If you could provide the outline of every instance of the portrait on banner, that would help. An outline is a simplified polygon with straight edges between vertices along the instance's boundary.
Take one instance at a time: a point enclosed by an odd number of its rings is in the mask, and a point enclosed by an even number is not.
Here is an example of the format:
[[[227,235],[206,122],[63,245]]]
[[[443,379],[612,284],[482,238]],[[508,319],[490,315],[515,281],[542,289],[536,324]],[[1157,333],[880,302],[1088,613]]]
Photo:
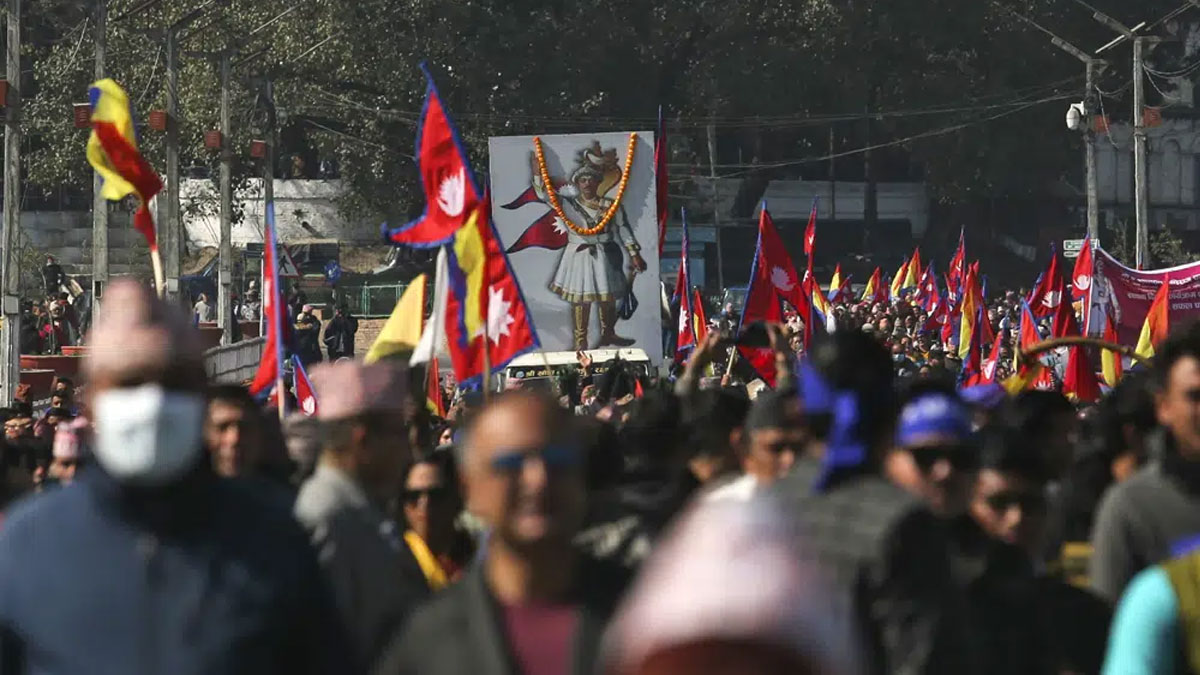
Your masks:
[[[662,349],[652,132],[491,138],[489,145],[493,221],[531,309],[544,350],[555,351],[635,347],[643,349],[655,364],[662,359]]]

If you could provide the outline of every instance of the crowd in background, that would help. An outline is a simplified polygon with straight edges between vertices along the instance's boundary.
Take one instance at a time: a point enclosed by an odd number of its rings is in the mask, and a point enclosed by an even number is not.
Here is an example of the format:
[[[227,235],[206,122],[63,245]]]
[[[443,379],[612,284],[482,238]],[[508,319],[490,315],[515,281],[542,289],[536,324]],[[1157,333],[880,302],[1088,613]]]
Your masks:
[[[5,516],[0,524],[0,668],[3,672],[572,673],[1200,673],[1200,552],[1200,327],[1181,327],[1160,347],[1151,369],[1131,372],[1097,404],[1079,406],[1052,390],[964,396],[943,345],[920,334],[921,312],[903,304],[841,307],[836,329],[797,355],[794,319],[766,327],[777,373],[771,389],[729,364],[731,308],[669,377],[642,375],[622,362],[597,364],[588,353],[546,388],[523,385],[497,394],[441,388],[445,417],[436,416],[421,370],[335,358],[310,370],[319,409],[284,417],[239,386],[207,384],[192,325],[135,284],[115,283],[90,335],[81,386],[61,378],[44,412],[19,397],[4,413]],[[998,331],[1010,330],[1019,294],[996,297],[987,313]],[[311,313],[296,288],[296,327]]]

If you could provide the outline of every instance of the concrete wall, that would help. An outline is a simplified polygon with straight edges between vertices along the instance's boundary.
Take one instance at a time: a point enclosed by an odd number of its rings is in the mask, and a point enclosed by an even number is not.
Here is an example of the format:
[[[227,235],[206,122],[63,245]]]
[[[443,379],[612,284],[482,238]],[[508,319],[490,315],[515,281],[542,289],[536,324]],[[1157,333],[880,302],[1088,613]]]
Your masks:
[[[280,240],[285,243],[318,240],[338,240],[348,243],[378,243],[380,239],[380,222],[350,221],[343,217],[337,203],[346,192],[341,180],[275,180],[274,187],[276,226]],[[188,179],[181,186],[181,200],[188,240],[194,246],[218,246],[220,229],[218,196],[213,181]],[[243,246],[248,243],[263,243],[264,222],[261,180],[250,181],[246,189],[235,194],[235,201],[241,203],[244,211],[243,219],[232,227],[231,235],[234,246]]]
[[[1200,174],[1197,169],[1200,162],[1200,127],[1194,119],[1166,119],[1161,125],[1148,129],[1148,187],[1151,210],[1151,227],[1156,229],[1163,226],[1191,230],[1200,230]],[[1131,221],[1134,198],[1132,127],[1127,124],[1114,124],[1108,133],[1099,133],[1097,139],[1097,182],[1103,215],[1109,222],[1121,216]]]
[[[239,384],[248,379],[253,378],[257,370],[265,342],[265,338],[254,338],[229,345],[216,347],[206,350],[204,357],[208,378],[211,383],[230,384]]]

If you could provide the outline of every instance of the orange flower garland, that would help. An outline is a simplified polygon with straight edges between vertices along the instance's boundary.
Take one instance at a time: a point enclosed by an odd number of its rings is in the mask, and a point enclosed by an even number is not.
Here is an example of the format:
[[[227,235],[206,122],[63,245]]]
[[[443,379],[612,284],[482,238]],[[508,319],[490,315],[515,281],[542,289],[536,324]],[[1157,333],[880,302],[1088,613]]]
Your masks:
[[[627,148],[625,167],[618,185],[616,197],[597,225],[591,228],[582,228],[569,219],[561,207],[557,193],[551,181],[545,159],[543,147],[540,137],[534,137],[535,153],[544,187],[552,209],[559,218],[573,231],[582,236],[589,236],[603,232],[618,210],[628,183],[629,175],[631,171],[637,140],[637,133],[631,133]]]

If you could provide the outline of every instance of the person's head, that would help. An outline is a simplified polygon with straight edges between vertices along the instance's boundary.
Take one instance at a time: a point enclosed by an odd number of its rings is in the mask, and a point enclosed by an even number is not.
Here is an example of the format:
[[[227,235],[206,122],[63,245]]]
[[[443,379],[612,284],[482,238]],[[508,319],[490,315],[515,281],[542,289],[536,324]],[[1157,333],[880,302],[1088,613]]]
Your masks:
[[[57,300],[61,303],[69,303],[69,295],[65,292],[59,292],[57,296]]]
[[[1192,324],[1186,328],[1169,336],[1156,352],[1153,367],[1156,417],[1159,423],[1168,430],[1174,442],[1174,446],[1183,457],[1192,460],[1200,460],[1200,325]]]
[[[981,431],[981,447],[980,468],[971,500],[970,513],[973,518],[990,537],[1022,548],[1035,555],[1040,545],[1046,519],[1045,485],[1049,469],[1040,454],[1040,448],[1018,428],[1002,423],[993,423]]]
[[[722,476],[738,469],[739,454],[745,442],[744,426],[750,403],[744,392],[730,389],[702,391],[697,395],[684,424],[686,437],[685,446],[690,453],[689,467],[695,477],[702,483]]]
[[[1051,391],[1030,390],[1022,392],[1009,402],[1008,407],[1000,412],[1009,425],[1014,426],[1045,454],[1047,467],[1053,479],[1058,479],[1065,475],[1073,460],[1078,439],[1078,423],[1073,405],[1059,392]]]
[[[339,303],[335,309],[335,315],[342,317],[347,316],[348,310],[347,306],[343,303]]]
[[[59,423],[70,421],[73,417],[69,411],[61,407],[52,407],[46,411],[44,420],[46,425],[51,429],[56,428]]]
[[[56,393],[51,396],[50,403],[51,408],[64,408],[70,403],[63,394]]]
[[[884,472],[890,480],[926,502],[934,513],[943,517],[958,516],[966,510],[978,457],[970,443],[970,425],[969,412],[952,387],[929,381],[918,381],[913,387],[901,409],[897,425],[895,448],[888,453],[884,462]]]
[[[584,167],[576,171],[572,177],[572,181],[579,190],[583,197],[590,199],[595,199],[599,185],[602,179],[602,175],[597,169],[590,167]]]
[[[455,427],[448,424],[443,427],[438,435],[436,445],[439,447],[448,446],[453,444],[454,440]]]
[[[58,425],[55,430],[52,449],[52,459],[47,472],[50,478],[62,484],[68,484],[72,482],[80,466],[84,463],[90,436],[89,422],[81,417]]]
[[[462,507],[457,469],[453,453],[448,450],[435,450],[420,454],[402,470],[403,478],[402,504],[406,525],[428,543],[447,543],[454,530],[454,521]]]
[[[811,400],[812,398],[827,399],[832,396],[850,397],[854,399],[857,420],[840,420],[850,435],[866,444],[870,463],[882,459],[883,452],[892,445],[896,411],[896,398],[893,382],[894,365],[887,349],[868,335],[855,332],[839,332],[815,346],[810,357],[812,367],[822,387],[806,387],[803,376],[800,383],[807,421],[812,440],[824,445],[839,422],[831,400]],[[820,388],[829,389],[827,394],[818,396]]]
[[[158,486],[169,484],[183,477],[200,459],[205,405],[206,373],[196,332],[179,310],[161,301],[148,288],[127,279],[112,282],[87,342],[91,345],[82,366],[88,382],[86,408],[93,414],[95,434],[94,455],[101,467],[122,483]]]
[[[314,310],[313,306],[310,304],[304,304],[301,308],[301,315],[306,316],[312,315]]]
[[[1130,477],[1149,455],[1146,448],[1147,437],[1157,426],[1155,406],[1148,379],[1143,373],[1125,374],[1109,396],[1101,401],[1098,422],[1106,431],[1109,467],[1113,480],[1120,481]]]
[[[251,302],[259,300],[259,293],[257,289],[251,288],[246,294],[247,301],[251,301]]]
[[[742,468],[745,473],[752,476],[761,484],[769,484],[786,475],[791,469],[798,455],[803,453],[807,439],[800,398],[796,389],[787,388],[780,390],[770,390],[758,395],[746,416],[742,459]]]
[[[618,424],[625,474],[641,480],[658,480],[667,478],[683,463],[681,414],[679,398],[653,390],[613,413],[612,420]]]
[[[214,471],[220,476],[233,477],[249,473],[258,465],[264,446],[262,420],[258,407],[246,389],[236,385],[218,385],[209,389],[207,411],[204,429],[205,444],[210,455]]]
[[[63,396],[67,400],[69,401],[73,393],[73,382],[70,378],[61,376],[56,379],[54,386],[54,394]]]
[[[198,297],[198,301],[202,303],[207,303],[208,301],[207,295],[204,293],[200,293]]]
[[[55,263],[56,262],[54,256],[48,255],[46,257],[46,265],[51,265]]]
[[[284,444],[287,456],[295,468],[294,481],[301,481],[311,475],[316,465],[323,441],[321,423],[315,418],[307,416],[300,412],[294,412],[286,418],[282,429]]]
[[[467,431],[464,471],[468,509],[491,527],[494,543],[518,553],[567,547],[580,526],[587,506],[582,453],[576,444],[571,416],[548,397],[532,391],[512,390],[497,396],[475,416]]]
[[[407,409],[407,374],[405,369],[382,363],[366,365],[355,362],[345,361],[331,364],[321,364],[312,369],[311,378],[317,398],[321,401],[318,416],[326,433],[321,460],[344,472],[361,485],[374,498],[383,501],[394,495],[401,484],[401,464],[410,451]]]

